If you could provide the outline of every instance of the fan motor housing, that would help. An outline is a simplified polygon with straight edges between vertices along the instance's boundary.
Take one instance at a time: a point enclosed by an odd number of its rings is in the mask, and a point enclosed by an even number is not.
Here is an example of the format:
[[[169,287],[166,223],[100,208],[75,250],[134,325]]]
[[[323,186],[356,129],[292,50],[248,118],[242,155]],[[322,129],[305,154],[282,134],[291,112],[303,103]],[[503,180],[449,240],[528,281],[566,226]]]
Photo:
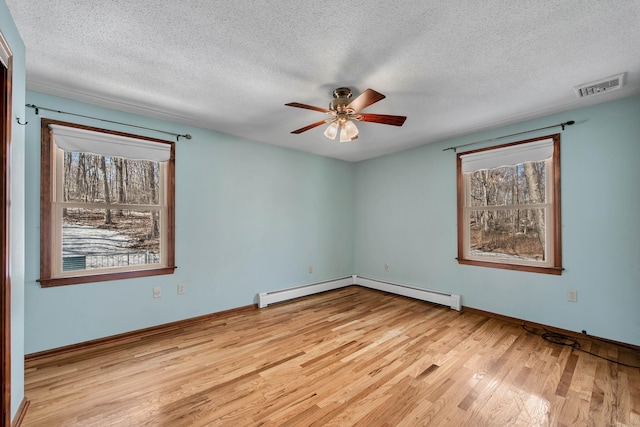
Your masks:
[[[330,110],[340,112],[347,112],[345,107],[350,103],[352,95],[352,89],[344,87],[334,89],[333,94],[334,99],[330,102],[329,107]]]

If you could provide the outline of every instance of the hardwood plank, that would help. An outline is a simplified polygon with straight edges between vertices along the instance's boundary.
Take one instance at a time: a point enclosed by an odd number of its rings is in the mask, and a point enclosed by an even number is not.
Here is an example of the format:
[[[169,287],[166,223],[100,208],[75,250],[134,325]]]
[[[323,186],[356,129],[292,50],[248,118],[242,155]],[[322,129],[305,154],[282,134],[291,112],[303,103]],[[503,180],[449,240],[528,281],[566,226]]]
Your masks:
[[[69,349],[26,361],[25,392],[31,403],[22,426],[229,426],[303,426],[540,425],[631,425],[638,422],[640,407],[640,371],[546,341],[509,321],[469,312],[457,312],[441,306],[353,286],[257,310],[245,310],[202,319],[138,337],[92,344],[89,349]],[[583,347],[601,356],[632,364],[640,362],[635,350],[597,341],[582,339]]]
[[[578,360],[578,354],[571,354],[568,359],[561,377],[556,390],[556,393],[558,396],[567,397],[569,389],[575,370]]]

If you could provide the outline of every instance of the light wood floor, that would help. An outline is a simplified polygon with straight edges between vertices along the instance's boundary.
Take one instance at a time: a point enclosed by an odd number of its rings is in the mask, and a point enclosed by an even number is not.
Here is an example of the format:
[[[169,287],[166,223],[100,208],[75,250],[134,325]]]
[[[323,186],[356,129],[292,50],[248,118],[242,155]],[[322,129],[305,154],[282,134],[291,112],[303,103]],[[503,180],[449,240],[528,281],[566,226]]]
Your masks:
[[[31,402],[23,426],[203,426],[207,425],[266,426],[640,426],[640,369],[624,367],[547,341],[522,329],[519,325],[358,287],[350,287],[263,309],[211,320],[153,336],[28,362],[26,368],[26,396]],[[627,349],[587,339],[580,341],[584,349],[631,364],[640,364],[640,356]]]

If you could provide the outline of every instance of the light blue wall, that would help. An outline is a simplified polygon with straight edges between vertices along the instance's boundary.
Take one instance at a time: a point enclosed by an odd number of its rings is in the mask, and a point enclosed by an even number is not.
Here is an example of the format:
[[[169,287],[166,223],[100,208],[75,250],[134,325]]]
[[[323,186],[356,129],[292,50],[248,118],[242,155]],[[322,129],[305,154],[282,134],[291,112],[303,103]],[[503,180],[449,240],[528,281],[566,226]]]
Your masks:
[[[360,275],[462,294],[462,305],[574,331],[586,330],[589,334],[640,346],[640,221],[637,216],[640,209],[640,95],[623,99],[448,141],[358,163],[355,174],[355,272]],[[563,264],[566,270],[559,276],[459,265],[455,259],[457,255],[455,153],[444,148],[556,124],[574,119],[577,123],[561,134],[561,169]],[[567,290],[577,290],[578,303],[567,302]],[[526,138],[558,132],[559,129],[529,134]],[[386,272],[383,264],[388,264],[391,268]]]
[[[640,155],[640,96],[577,110],[353,164],[107,109],[28,91],[27,103],[168,130],[191,133],[195,139],[177,143],[177,269],[175,275],[44,289],[35,282],[39,274],[39,118],[28,108],[26,198],[26,353],[30,353],[254,303],[258,292],[356,274],[459,293],[464,305],[519,318],[638,345],[640,341],[640,264],[636,260],[640,248],[638,212],[640,171],[635,164]],[[456,252],[455,154],[442,148],[545,126],[568,120],[578,122],[562,134],[563,276],[557,276],[457,265]],[[41,110],[41,116],[107,127],[89,119],[82,120]],[[566,294],[569,289],[578,291],[578,303],[567,302]],[[164,297],[153,300],[150,289],[160,285]],[[185,282],[188,293],[178,297],[176,284]]]
[[[259,292],[353,275],[353,164],[241,139],[209,131],[160,121],[33,92],[27,92],[27,102],[39,106],[192,135],[192,140],[181,139],[176,146],[176,261],[178,268],[173,275],[42,289],[36,282],[39,276],[39,118],[45,117],[160,137],[158,134],[40,110],[40,117],[28,108],[26,200],[26,311],[25,328],[26,354],[255,303]],[[152,287],[162,287],[162,298],[152,299]],[[186,294],[177,296],[177,283],[186,283]],[[309,266],[313,266],[313,274],[308,273]]]
[[[27,126],[26,315],[26,353],[30,353],[249,304],[258,292],[355,274],[463,294],[463,305],[536,322],[640,345],[640,316],[635,306],[640,300],[640,264],[635,261],[640,249],[640,234],[635,216],[640,202],[635,186],[640,180],[640,169],[634,164],[640,156],[640,96],[628,98],[353,164],[256,143],[208,131],[171,124],[37,93],[27,92],[28,103],[173,131],[193,133],[194,139],[177,144],[177,269],[175,275],[44,289],[35,283],[39,273],[39,173],[39,127]],[[577,123],[562,134],[563,276],[554,276],[457,265],[456,252],[455,154],[442,148],[576,119]],[[578,291],[578,303],[568,303],[565,295],[569,289]],[[153,300],[150,289],[161,285],[164,297]],[[187,284],[187,295],[176,295],[177,283]],[[42,116],[70,120],[70,116],[40,112]],[[28,120],[36,124],[39,118],[28,108]],[[314,274],[307,273],[309,264],[314,266]],[[101,125],[89,120],[78,120],[82,123]]]
[[[13,123],[11,131],[11,172],[10,239],[11,293],[11,413],[14,417],[24,397],[24,300],[25,296],[24,287],[24,235],[25,223],[24,219],[25,205],[24,191],[25,181],[25,170],[24,127],[16,124],[15,117],[24,119],[25,89],[25,47],[12,19],[5,2],[0,1],[0,30],[8,43],[13,55],[12,96],[12,107]]]

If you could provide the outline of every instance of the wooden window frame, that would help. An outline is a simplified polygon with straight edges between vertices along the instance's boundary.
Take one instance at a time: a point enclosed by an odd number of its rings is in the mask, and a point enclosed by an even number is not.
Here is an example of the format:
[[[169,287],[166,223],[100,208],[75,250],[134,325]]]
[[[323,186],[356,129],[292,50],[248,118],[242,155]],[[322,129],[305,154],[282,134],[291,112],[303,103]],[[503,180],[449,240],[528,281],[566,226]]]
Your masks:
[[[562,263],[561,214],[560,160],[560,133],[536,138],[504,144],[496,146],[469,151],[457,154],[456,162],[457,174],[457,220],[458,242],[458,255],[457,259],[459,264],[478,266],[555,275],[562,275]],[[548,178],[553,187],[549,192],[552,198],[551,216],[546,223],[552,228],[550,235],[551,239],[550,245],[552,252],[549,260],[551,265],[543,266],[513,263],[504,260],[494,261],[487,261],[465,258],[466,232],[465,224],[468,220],[465,215],[465,178],[462,169],[462,155],[492,150],[539,141],[544,139],[553,139],[552,167],[546,172],[553,174]]]
[[[11,181],[10,176],[11,152],[12,110],[12,94],[13,54],[4,36],[0,32],[0,119],[3,123],[0,127],[0,143],[2,147],[0,157],[0,196],[4,206],[0,212],[0,227],[2,231],[2,248],[0,254],[0,327],[2,348],[0,352],[0,425],[11,425],[11,369],[12,365],[11,354],[11,304],[10,231]]]
[[[173,274],[175,267],[175,146],[174,142],[109,130],[44,118],[41,121],[41,191],[40,214],[40,279],[37,280],[42,287],[49,287],[125,279],[169,274]],[[113,272],[102,272],[64,277],[55,277],[53,267],[54,251],[53,242],[54,233],[53,206],[54,170],[55,154],[56,148],[51,137],[49,125],[59,125],[143,140],[167,144],[171,145],[170,159],[166,163],[166,247],[165,251],[166,265],[155,268],[146,267],[138,270],[132,270]]]

